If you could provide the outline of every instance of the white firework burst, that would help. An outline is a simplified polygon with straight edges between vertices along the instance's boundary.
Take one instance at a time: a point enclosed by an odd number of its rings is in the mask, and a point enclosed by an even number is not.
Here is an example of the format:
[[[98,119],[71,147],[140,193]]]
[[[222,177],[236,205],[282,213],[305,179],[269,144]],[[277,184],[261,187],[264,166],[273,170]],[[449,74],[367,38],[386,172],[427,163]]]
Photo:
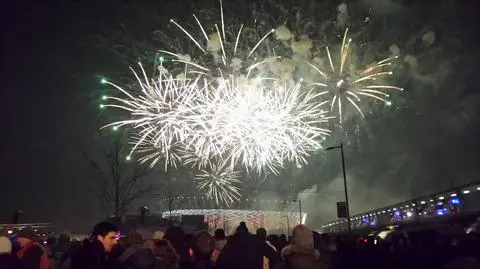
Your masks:
[[[353,106],[363,118],[365,116],[359,105],[363,98],[369,98],[381,101],[390,106],[391,102],[387,99],[390,95],[385,91],[392,90],[396,90],[403,91],[403,88],[389,85],[374,84],[378,78],[385,76],[392,75],[392,71],[384,70],[392,65],[391,61],[399,57],[390,57],[377,62],[369,66],[362,70],[353,72],[347,70],[347,60],[350,50],[351,38],[347,39],[348,27],[344,34],[339,57],[339,64],[335,65],[327,45],[326,50],[330,67],[329,71],[323,71],[312,63],[308,63],[320,76],[324,78],[324,81],[320,83],[312,83],[321,89],[320,95],[328,95],[331,111],[338,111],[338,117],[341,124],[343,120],[342,112],[344,108],[349,105]]]
[[[321,148],[321,143],[330,131],[324,127],[330,117],[325,115],[326,110],[322,110],[323,103],[319,102],[319,94],[312,91],[301,91],[301,83],[297,83],[294,87],[289,87],[276,81],[268,83],[257,80],[250,80],[244,85],[232,80],[226,80],[217,87],[217,91],[222,92],[222,99],[214,105],[209,118],[203,119],[210,128],[208,137],[217,147],[221,153],[220,157],[229,161],[232,168],[237,164],[242,164],[247,170],[254,169],[260,174],[265,168],[277,175],[279,167],[283,167],[285,162],[294,162],[298,165],[307,163],[307,156]],[[209,146],[209,142],[204,144]]]
[[[201,192],[205,193],[206,197],[214,200],[216,204],[223,203],[228,206],[238,201],[241,197],[240,190],[238,186],[241,182],[241,173],[237,171],[231,170],[229,165],[224,161],[217,163],[212,163],[210,169],[202,169],[199,174],[194,178],[197,183],[197,190]]]
[[[103,82],[115,87],[127,98],[109,97],[104,98],[113,102],[104,106],[119,108],[129,113],[129,119],[110,123],[103,128],[111,126],[118,128],[125,126],[130,126],[134,133],[131,151],[129,157],[135,150],[145,155],[139,160],[143,163],[151,161],[151,166],[155,165],[160,159],[164,159],[166,165],[177,166],[181,159],[180,152],[186,149],[186,142],[195,131],[196,124],[192,124],[195,120],[195,115],[201,115],[205,100],[201,98],[199,86],[199,77],[192,79],[174,79],[171,75],[161,74],[155,79],[148,78],[141,64],[140,65],[144,80],[131,68],[138,82],[137,92],[131,93],[117,85],[108,81]]]

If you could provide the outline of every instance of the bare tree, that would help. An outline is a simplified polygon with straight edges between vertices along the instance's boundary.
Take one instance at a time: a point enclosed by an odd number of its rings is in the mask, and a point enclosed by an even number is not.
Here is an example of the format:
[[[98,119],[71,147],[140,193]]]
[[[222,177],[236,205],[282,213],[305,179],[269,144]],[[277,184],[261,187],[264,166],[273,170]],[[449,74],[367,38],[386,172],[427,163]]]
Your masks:
[[[172,220],[172,211],[182,206],[182,204],[186,202],[190,192],[191,183],[188,182],[188,177],[191,176],[189,172],[182,169],[178,169],[174,171],[170,170],[164,173],[164,178],[161,185],[159,195],[163,205],[165,205],[165,209],[169,212],[170,218]]]
[[[133,202],[152,191],[152,186],[145,185],[144,178],[148,172],[148,167],[139,165],[134,161],[128,159],[127,150],[122,134],[116,136],[104,150],[101,157],[97,161],[88,154],[85,155],[91,167],[91,173],[89,173],[89,177],[94,180],[95,189],[101,201],[102,207],[115,217],[120,218],[124,216]]]

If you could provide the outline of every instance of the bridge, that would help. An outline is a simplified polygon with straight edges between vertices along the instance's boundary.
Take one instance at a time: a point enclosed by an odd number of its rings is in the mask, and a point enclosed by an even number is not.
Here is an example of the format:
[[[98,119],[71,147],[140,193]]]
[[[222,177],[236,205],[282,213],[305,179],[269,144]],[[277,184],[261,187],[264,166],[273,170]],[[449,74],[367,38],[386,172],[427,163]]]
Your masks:
[[[463,218],[470,216],[475,216],[480,214],[480,181],[452,188],[444,191],[421,197],[405,201],[392,205],[357,214],[350,216],[351,227],[352,231],[379,229],[390,226],[399,225],[418,225],[424,223],[426,224],[439,221]],[[332,221],[322,226],[322,231],[329,233],[343,233],[348,231],[348,223],[346,218]]]

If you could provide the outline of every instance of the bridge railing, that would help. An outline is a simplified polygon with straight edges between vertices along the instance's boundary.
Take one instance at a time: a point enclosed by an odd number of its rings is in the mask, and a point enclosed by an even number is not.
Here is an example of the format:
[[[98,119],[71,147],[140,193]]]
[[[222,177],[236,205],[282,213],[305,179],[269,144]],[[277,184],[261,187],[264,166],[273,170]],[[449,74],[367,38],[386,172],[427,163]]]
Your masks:
[[[449,216],[457,214],[480,211],[480,182],[473,183],[457,187],[444,191],[421,197],[409,200],[393,205],[376,209],[351,216],[351,225],[353,230],[357,230],[416,222],[445,216]],[[347,219],[338,219],[322,226],[323,232],[344,232],[348,230]]]

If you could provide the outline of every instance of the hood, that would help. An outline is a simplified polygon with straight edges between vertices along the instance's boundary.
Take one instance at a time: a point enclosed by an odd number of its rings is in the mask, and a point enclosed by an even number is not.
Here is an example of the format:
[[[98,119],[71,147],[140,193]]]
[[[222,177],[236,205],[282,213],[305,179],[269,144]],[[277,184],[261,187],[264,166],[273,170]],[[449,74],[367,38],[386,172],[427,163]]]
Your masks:
[[[313,249],[314,248],[314,244],[313,233],[309,228],[304,225],[298,225],[293,229],[292,234],[292,244],[301,248],[309,249]]]

